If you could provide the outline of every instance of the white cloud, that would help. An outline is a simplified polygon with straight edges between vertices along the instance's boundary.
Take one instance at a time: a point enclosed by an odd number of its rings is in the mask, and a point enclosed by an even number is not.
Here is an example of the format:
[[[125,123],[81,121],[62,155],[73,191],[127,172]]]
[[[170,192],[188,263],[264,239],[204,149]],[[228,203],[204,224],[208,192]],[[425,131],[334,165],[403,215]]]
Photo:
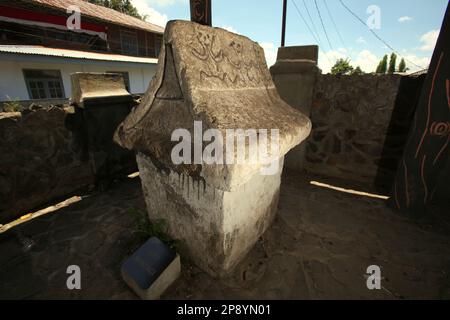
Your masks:
[[[238,33],[238,31],[232,27],[230,26],[223,26],[219,27],[222,28],[230,32],[237,33]]]
[[[350,59],[350,63],[355,69],[358,65],[365,73],[371,73],[375,71],[378,64],[382,57],[383,56],[378,56],[368,50],[357,51],[350,53],[344,49],[337,50],[331,50],[327,52],[319,52],[319,67],[324,74],[330,72],[332,67],[338,59]],[[409,72],[413,72],[421,70],[422,68],[427,68],[430,62],[430,57],[420,57],[411,53],[406,53],[402,55],[405,58],[407,67],[409,68]],[[402,57],[397,57],[397,63],[399,63]]]
[[[435,29],[428,32],[421,36],[420,41],[422,43],[422,47],[421,45],[420,50],[425,51],[430,51],[434,50],[439,34],[439,29]]]
[[[269,42],[262,42],[258,44],[264,49],[266,60],[268,67],[273,66],[271,65],[275,64],[277,55],[277,50],[278,50],[273,43]]]
[[[187,0],[147,0],[146,2],[160,6],[169,6],[173,5],[177,3],[187,2]]]
[[[363,38],[365,37],[360,36],[360,37],[356,39],[356,42],[360,44],[367,44],[367,41]]]
[[[327,52],[319,51],[319,56],[318,63],[319,67],[322,71],[322,73],[328,73],[332,70],[331,69],[336,62],[336,61],[340,59],[344,59],[348,57],[348,53],[345,49],[343,50],[331,50]]]
[[[168,16],[165,14],[163,14],[149,6],[146,0],[131,0],[132,5],[137,9],[138,13],[142,16],[147,16],[146,21],[163,27],[165,26],[168,20]]]
[[[413,54],[406,54],[403,56],[405,59],[407,68],[409,68],[408,72],[413,72],[428,68],[431,61],[431,57],[418,57],[417,55]],[[402,60],[398,57],[398,61]]]
[[[408,16],[403,16],[401,17],[397,20],[401,23],[411,21],[413,20],[413,18]]]
[[[374,54],[368,50],[363,50],[357,54],[356,59],[351,61],[351,63],[355,68],[358,66],[365,72],[369,73],[375,71],[378,64],[381,58],[380,59]]]

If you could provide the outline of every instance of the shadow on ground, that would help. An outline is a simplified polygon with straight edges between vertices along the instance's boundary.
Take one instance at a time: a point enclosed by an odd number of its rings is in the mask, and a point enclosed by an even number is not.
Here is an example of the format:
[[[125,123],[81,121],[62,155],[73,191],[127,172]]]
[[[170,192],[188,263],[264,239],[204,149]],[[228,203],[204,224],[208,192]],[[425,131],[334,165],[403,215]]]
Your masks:
[[[218,280],[212,278],[185,260],[182,264],[182,276],[165,294],[164,299],[383,299],[450,298],[450,228],[443,222],[418,222],[396,214],[385,206],[384,201],[346,194],[310,185],[308,177],[286,172],[283,178],[278,215],[273,225],[260,239],[252,251],[228,278]],[[73,299],[133,299],[137,298],[121,280],[120,265],[142,242],[135,233],[135,217],[129,211],[145,212],[139,178],[118,183],[106,192],[93,194],[79,202],[47,216],[41,217],[0,235],[0,299]],[[365,273],[368,265],[380,265],[382,272],[382,290],[367,290]],[[66,268],[70,265],[79,265],[82,273],[82,290],[69,291],[66,286]]]

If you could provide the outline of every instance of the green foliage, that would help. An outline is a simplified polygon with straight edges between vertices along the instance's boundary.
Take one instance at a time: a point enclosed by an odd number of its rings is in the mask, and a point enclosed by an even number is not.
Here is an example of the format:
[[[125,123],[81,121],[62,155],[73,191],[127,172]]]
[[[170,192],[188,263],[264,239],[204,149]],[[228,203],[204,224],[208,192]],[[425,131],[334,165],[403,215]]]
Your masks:
[[[179,244],[179,242],[170,238],[167,234],[167,222],[162,219],[151,222],[146,214],[138,210],[134,209],[130,209],[129,213],[134,216],[135,220],[135,224],[133,232],[138,236],[141,241],[147,241],[149,238],[156,237],[158,238],[168,246],[176,251]]]
[[[337,60],[335,64],[332,68],[331,70],[331,74],[338,75],[359,75],[364,74],[364,73],[360,67],[358,65],[355,69],[350,63],[350,61],[347,57],[347,59],[341,59]]]
[[[9,101],[3,103],[3,111],[6,112],[20,112],[22,108],[22,105],[17,100],[13,100],[8,97]]]
[[[393,54],[392,52],[389,59],[387,54],[385,55],[378,65],[375,72],[378,74],[383,74],[387,73],[392,74],[396,72],[396,71],[401,72],[405,72],[409,69],[406,66],[405,60],[402,58],[400,62],[397,71],[396,68],[397,60],[397,56],[393,51]],[[388,62],[388,58],[389,60],[389,64]]]
[[[350,74],[353,75],[360,75],[364,74],[364,73],[358,65]]]
[[[377,74],[385,74],[387,71],[388,59],[388,55],[385,55],[378,65],[376,71]]]
[[[354,69],[350,64],[350,63],[349,59],[338,59],[335,64],[332,68],[331,70],[331,74],[336,75],[343,75],[350,74],[353,70]]]
[[[113,9],[122,13],[141,19],[143,19],[134,6],[132,5],[130,0],[88,0],[88,2],[98,5]]]
[[[409,70],[406,66],[406,63],[404,59],[402,58],[399,64],[398,71],[404,73],[402,72],[407,72]]]
[[[396,65],[397,55],[394,53],[392,53],[390,57],[388,72],[388,73],[392,74],[395,73],[396,69]]]

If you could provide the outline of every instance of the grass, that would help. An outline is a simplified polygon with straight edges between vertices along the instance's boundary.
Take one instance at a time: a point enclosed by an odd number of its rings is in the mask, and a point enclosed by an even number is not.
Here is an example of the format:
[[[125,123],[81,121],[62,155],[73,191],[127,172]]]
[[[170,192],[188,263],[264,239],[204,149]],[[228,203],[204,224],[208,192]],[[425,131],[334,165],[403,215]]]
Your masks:
[[[144,242],[153,237],[157,237],[164,243],[172,249],[178,252],[179,241],[171,238],[167,233],[168,228],[167,223],[164,219],[154,220],[156,221],[151,222],[146,214],[134,208],[129,210],[129,213],[134,216],[135,220],[134,232],[139,238],[143,242]]]

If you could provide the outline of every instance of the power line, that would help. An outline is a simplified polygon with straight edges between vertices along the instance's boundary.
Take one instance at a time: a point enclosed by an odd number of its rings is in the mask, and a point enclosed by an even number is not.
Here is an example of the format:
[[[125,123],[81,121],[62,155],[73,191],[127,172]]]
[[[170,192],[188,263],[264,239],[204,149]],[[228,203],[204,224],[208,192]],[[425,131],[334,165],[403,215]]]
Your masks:
[[[320,42],[316,36],[312,31],[312,30],[308,24],[306,20],[299,9],[295,1],[296,0],[292,0],[292,2],[294,5],[297,12],[303,21],[304,23],[307,27],[309,31],[318,44],[320,45]]]
[[[312,31],[310,27],[306,21],[306,20],[299,9],[295,1],[296,0],[292,0],[293,3],[299,16],[300,16],[304,23],[307,27],[309,31],[313,37],[319,45],[319,50],[322,51],[322,52],[330,63],[331,64],[332,64],[331,60],[329,58],[320,48],[322,47],[321,43],[322,42],[318,40],[315,35]]]
[[[319,8],[317,2],[317,0],[314,0],[315,5],[321,22],[322,27],[331,50],[334,50],[329,38],[324,24],[323,21]]]
[[[399,56],[403,58],[411,64],[421,69],[427,69],[422,66],[416,64],[400,54],[400,53],[391,46],[384,40],[371,28],[355,13],[341,0],[339,0],[342,6],[348,11],[360,22],[367,27],[372,34],[388,48],[398,55]]]
[[[339,38],[341,42],[344,47],[344,48],[348,48],[347,47],[341,35],[333,17],[331,13],[327,4],[326,0],[323,0],[324,3],[329,16],[335,28],[336,33],[337,33]]]
[[[314,31],[318,38],[319,40],[320,38],[319,33],[318,33],[314,23],[312,17],[310,13],[307,5],[306,4],[305,0],[303,0],[303,4],[309,17],[312,27]],[[297,9],[298,11],[298,8]]]

